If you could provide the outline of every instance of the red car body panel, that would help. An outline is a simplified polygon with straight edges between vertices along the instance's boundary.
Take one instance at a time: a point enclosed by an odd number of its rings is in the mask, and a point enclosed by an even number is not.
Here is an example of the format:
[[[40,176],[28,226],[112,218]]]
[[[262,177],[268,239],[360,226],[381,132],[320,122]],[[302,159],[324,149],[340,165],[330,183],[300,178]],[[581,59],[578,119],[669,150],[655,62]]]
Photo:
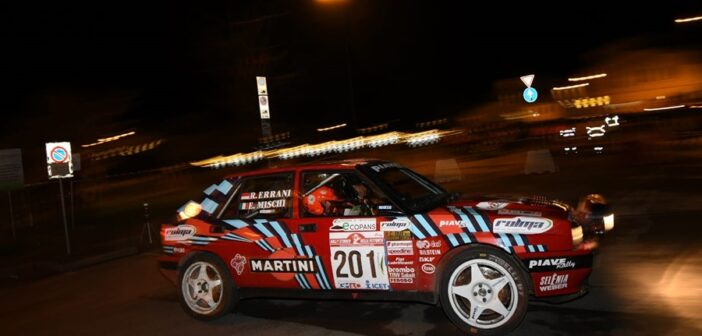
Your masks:
[[[161,232],[164,255],[160,259],[161,265],[177,265],[194,252],[212,253],[225,262],[238,288],[285,289],[300,291],[347,291],[354,292],[375,291],[436,293],[445,257],[456,250],[480,244],[492,246],[505,252],[519,262],[531,283],[531,293],[537,297],[565,295],[580,293],[591,271],[592,251],[573,244],[568,208],[550,201],[497,201],[481,200],[453,202],[422,213],[401,215],[300,218],[300,172],[314,170],[340,170],[357,171],[366,161],[349,161],[339,164],[327,164],[262,170],[228,177],[221,184],[210,187],[208,198],[217,204],[217,211],[232,192],[239,178],[287,172],[294,172],[291,219],[218,219],[215,212],[211,215],[204,211],[195,217],[163,226]],[[552,223],[552,227],[543,233],[494,233],[496,220],[511,221],[538,217]],[[165,274],[175,281],[176,268],[162,267]],[[362,229],[338,230],[342,222],[349,227],[358,226]],[[217,189],[221,185],[229,186],[228,194]],[[365,269],[362,278],[354,278],[360,268]]]

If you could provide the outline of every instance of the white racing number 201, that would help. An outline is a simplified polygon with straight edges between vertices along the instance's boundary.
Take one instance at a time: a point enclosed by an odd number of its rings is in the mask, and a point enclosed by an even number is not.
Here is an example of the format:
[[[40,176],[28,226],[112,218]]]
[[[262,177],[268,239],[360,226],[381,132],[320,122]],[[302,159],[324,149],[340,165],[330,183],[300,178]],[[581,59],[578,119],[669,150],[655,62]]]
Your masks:
[[[382,232],[331,232],[330,237],[330,243],[331,261],[334,272],[334,278],[335,288],[357,290],[390,290],[385,257],[384,236]]]

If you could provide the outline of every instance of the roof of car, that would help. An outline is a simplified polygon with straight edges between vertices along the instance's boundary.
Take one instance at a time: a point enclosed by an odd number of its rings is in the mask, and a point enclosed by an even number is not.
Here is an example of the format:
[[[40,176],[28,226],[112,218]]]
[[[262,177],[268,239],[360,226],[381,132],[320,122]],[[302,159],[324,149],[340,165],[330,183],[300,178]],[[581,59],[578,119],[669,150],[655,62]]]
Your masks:
[[[245,172],[228,175],[227,178],[233,178],[242,176],[261,175],[283,172],[287,172],[300,170],[319,169],[351,169],[361,165],[372,163],[383,163],[389,161],[375,159],[356,158],[358,159],[349,159],[329,161],[325,161],[287,166],[283,167],[265,168],[258,169]]]

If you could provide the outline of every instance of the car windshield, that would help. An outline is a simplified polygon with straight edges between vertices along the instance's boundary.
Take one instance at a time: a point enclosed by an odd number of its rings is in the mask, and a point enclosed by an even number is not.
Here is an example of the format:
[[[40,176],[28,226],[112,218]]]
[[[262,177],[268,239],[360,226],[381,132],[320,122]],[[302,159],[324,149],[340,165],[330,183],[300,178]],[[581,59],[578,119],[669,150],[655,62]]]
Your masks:
[[[385,166],[380,169],[375,169],[379,166],[368,167],[371,169],[366,169],[367,174],[388,194],[392,196],[400,205],[409,210],[414,212],[427,210],[435,206],[439,202],[449,195],[444,189],[418,174],[409,169],[395,165],[390,167]]]

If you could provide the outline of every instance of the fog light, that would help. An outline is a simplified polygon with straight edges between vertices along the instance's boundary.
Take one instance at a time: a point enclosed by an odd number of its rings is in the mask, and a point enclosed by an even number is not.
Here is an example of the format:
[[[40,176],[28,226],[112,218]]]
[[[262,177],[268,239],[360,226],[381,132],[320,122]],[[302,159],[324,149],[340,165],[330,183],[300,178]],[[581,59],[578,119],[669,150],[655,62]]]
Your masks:
[[[582,226],[576,226],[571,229],[572,235],[573,247],[577,246],[583,242],[583,238],[584,236]]]
[[[603,217],[604,225],[605,232],[610,231],[614,226],[614,214],[610,214],[610,215]]]

